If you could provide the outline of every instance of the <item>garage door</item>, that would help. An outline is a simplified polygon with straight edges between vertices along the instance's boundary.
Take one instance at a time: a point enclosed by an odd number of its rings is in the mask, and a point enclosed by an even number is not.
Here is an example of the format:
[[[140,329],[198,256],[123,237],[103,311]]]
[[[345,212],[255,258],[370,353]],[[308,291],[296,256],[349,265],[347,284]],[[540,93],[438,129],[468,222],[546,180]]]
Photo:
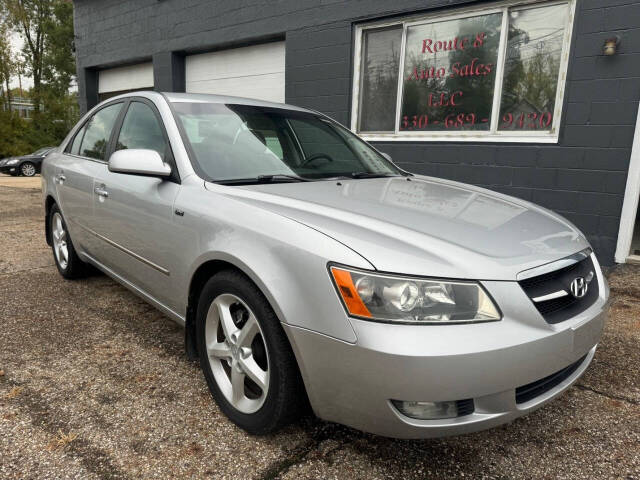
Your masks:
[[[141,64],[112,68],[99,71],[98,84],[99,98],[101,101],[119,94],[131,91],[153,89],[154,84],[153,77],[153,64],[151,62]]]
[[[277,102],[284,102],[285,96],[285,42],[275,42],[266,44],[187,56],[185,61],[186,91],[193,93],[203,93],[238,96]]]

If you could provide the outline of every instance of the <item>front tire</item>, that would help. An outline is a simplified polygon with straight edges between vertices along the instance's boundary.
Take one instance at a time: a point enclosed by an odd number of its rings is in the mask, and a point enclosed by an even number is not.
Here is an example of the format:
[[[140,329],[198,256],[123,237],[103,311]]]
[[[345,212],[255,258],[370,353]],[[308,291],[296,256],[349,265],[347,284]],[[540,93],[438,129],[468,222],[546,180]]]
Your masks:
[[[260,290],[242,273],[232,270],[226,270],[214,275],[205,285],[199,299],[196,321],[197,341],[201,366],[212,395],[225,415],[237,425],[250,433],[259,435],[274,432],[298,417],[304,404],[305,393],[294,356],[277,316]]]
[[[37,171],[37,170],[34,164],[30,162],[25,162],[21,164],[20,169],[20,174],[23,176],[28,177],[32,177],[36,175]]]
[[[59,272],[64,278],[69,279],[81,278],[86,275],[87,269],[87,265],[78,257],[68,232],[66,223],[57,205],[53,204],[49,214],[49,222],[51,245],[55,263]]]

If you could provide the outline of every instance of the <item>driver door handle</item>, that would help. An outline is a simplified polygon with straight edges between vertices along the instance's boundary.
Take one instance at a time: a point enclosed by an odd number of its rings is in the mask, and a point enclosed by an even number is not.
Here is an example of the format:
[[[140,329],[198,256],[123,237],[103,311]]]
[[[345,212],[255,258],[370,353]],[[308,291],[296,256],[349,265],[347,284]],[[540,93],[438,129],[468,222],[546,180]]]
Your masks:
[[[110,195],[109,194],[104,185],[99,185],[101,186],[97,186],[94,188],[94,192],[101,197],[106,198]]]
[[[58,184],[62,184],[66,179],[65,175],[61,173],[56,175],[55,175],[54,179]]]

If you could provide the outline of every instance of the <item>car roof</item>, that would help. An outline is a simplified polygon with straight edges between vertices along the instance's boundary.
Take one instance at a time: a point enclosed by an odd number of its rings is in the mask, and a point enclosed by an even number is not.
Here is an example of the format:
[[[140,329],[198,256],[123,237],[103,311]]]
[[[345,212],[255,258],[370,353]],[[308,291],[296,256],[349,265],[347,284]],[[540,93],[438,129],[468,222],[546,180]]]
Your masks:
[[[100,103],[104,103],[116,99],[140,96],[152,99],[156,99],[161,96],[171,103],[184,103],[188,102],[201,103],[234,104],[285,109],[317,114],[318,112],[292,105],[249,98],[223,95],[186,93],[148,91],[145,90],[141,91],[134,91],[125,93],[108,99]]]
[[[295,106],[282,103],[273,102],[250,98],[224,95],[206,94],[183,93],[167,92],[162,92],[166,99],[173,103],[188,102],[205,103],[235,104],[288,109],[307,112],[312,112],[310,110]]]

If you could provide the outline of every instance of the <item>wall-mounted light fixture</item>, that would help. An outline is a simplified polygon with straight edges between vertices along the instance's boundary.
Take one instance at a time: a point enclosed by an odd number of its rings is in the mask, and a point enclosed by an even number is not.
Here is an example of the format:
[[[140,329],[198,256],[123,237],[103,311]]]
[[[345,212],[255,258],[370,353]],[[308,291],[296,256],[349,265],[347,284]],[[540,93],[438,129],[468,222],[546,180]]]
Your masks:
[[[616,36],[606,39],[603,46],[603,54],[606,56],[611,56],[616,54],[618,46],[620,42],[620,37],[616,35]]]

